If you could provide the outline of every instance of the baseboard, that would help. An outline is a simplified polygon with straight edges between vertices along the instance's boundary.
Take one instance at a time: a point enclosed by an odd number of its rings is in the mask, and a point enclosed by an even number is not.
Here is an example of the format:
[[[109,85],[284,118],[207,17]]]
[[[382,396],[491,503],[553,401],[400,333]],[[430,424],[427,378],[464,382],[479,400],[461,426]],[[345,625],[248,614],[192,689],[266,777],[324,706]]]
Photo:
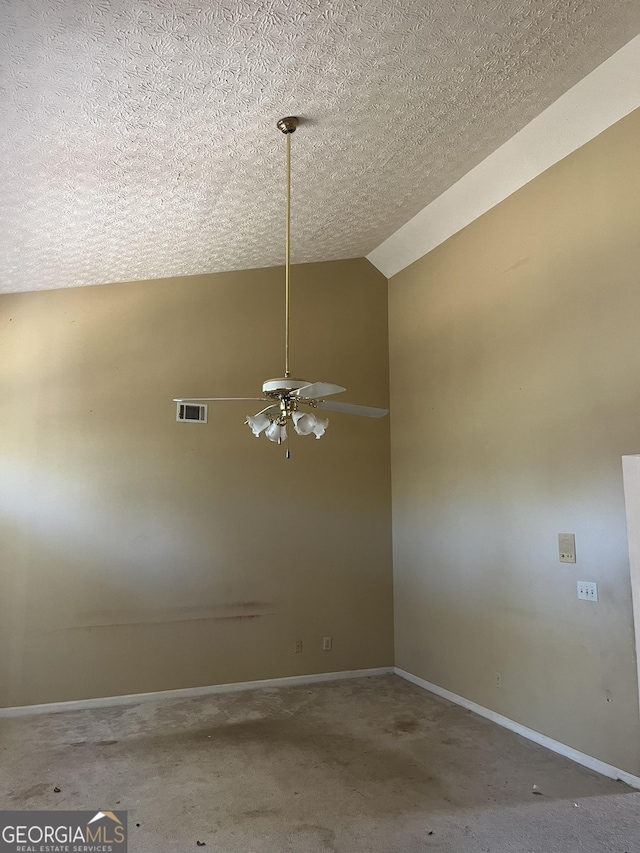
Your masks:
[[[267,679],[245,682],[237,682],[189,688],[182,688],[162,691],[69,701],[0,708],[0,718],[23,716],[37,714],[88,709],[132,704],[144,701],[152,701],[166,699],[191,698],[214,694],[244,691],[268,687],[279,687],[300,685],[390,674],[394,672],[394,667],[375,668],[312,674]]]
[[[439,686],[429,682],[400,668],[394,667],[395,674],[412,683],[428,691],[467,709],[552,751],[605,776],[623,782],[636,789],[640,789],[640,777],[636,776],[577,750],[512,720],[502,715]]]

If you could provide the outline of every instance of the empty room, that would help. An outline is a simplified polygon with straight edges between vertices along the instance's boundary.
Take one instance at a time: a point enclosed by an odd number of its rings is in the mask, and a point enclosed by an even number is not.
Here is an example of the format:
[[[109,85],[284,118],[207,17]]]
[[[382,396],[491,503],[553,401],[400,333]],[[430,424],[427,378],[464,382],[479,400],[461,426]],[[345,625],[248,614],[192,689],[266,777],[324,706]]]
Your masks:
[[[0,853],[183,853],[201,848],[222,853],[634,853],[640,850],[640,331],[640,6],[636,0],[333,1],[7,0],[0,9],[2,177],[0,247]]]

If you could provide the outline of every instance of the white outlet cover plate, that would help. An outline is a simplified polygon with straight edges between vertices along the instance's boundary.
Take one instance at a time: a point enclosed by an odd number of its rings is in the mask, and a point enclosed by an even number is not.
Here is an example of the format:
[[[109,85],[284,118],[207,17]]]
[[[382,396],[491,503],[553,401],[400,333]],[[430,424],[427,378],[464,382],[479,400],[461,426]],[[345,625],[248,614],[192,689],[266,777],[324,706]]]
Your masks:
[[[598,596],[597,583],[591,582],[578,581],[577,583],[578,599],[583,600],[597,602],[598,600]]]

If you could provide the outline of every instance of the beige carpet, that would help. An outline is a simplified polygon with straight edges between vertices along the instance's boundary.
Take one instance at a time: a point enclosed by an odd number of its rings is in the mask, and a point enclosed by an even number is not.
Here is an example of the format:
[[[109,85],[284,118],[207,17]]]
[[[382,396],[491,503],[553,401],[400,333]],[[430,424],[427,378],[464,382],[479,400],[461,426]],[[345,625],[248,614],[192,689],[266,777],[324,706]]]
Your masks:
[[[600,776],[390,675],[300,687],[274,688],[185,700],[174,700],[0,720],[0,806],[5,809],[127,809],[129,814],[130,853],[179,853],[199,849],[232,853],[359,853],[437,851],[451,853],[636,853],[640,850],[640,795],[621,784]]]

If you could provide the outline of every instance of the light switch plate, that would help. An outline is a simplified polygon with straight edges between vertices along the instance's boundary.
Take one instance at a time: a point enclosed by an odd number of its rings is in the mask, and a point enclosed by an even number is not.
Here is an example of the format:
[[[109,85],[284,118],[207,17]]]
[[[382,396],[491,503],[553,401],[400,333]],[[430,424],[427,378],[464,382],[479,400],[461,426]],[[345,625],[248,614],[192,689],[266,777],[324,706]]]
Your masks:
[[[569,563],[576,563],[575,535],[568,533],[558,533],[559,558],[560,562]]]
[[[577,581],[578,599],[596,602],[598,601],[598,596],[597,583],[592,582]]]

